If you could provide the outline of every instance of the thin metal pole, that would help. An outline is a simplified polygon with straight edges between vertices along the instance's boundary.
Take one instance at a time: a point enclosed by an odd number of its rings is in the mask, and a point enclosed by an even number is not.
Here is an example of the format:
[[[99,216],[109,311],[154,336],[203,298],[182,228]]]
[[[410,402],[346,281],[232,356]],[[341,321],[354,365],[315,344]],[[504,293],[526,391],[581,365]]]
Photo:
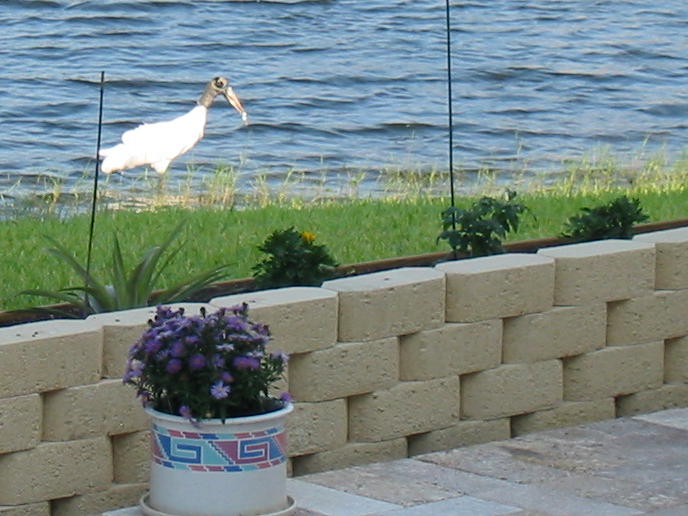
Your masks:
[[[101,70],[100,85],[99,114],[98,121],[97,143],[96,147],[94,184],[92,200],[90,225],[86,269],[89,274],[90,272],[95,222],[98,184],[100,165],[100,152],[102,128],[103,100],[104,92],[104,80],[105,72]]]
[[[446,44],[447,66],[447,83],[448,105],[448,123],[449,151],[450,196],[451,198],[451,208],[455,207],[454,165],[453,162],[453,119],[452,96],[452,70],[451,47],[451,27],[450,0],[445,0],[446,8]],[[453,213],[452,220],[452,230],[456,229],[455,215]]]

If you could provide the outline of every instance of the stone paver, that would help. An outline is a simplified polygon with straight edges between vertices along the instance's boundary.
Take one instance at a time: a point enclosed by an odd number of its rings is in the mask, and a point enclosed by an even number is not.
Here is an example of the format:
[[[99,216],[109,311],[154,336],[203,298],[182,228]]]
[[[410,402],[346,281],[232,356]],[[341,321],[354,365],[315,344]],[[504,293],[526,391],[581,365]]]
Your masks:
[[[514,516],[631,516],[645,514],[656,516],[684,516],[688,514],[688,407],[525,435],[517,438],[422,455],[411,458],[308,475],[288,480],[287,489],[299,507],[293,516],[489,516],[506,514]],[[141,516],[138,508],[108,512],[105,516]]]

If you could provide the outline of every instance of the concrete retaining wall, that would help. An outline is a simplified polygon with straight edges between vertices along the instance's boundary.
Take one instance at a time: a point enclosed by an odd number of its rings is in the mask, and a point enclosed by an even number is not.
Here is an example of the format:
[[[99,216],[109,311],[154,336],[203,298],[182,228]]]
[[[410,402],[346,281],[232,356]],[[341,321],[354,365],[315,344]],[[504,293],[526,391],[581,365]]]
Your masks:
[[[500,439],[533,431],[688,405],[688,228],[644,234],[631,241],[613,240],[543,249],[538,254],[510,254],[441,264],[434,268],[407,268],[326,282],[322,288],[293,288],[236,295],[212,300],[209,309],[248,301],[252,317],[270,325],[274,338],[273,346],[291,353],[287,386],[297,400],[289,424],[291,469],[297,475]],[[120,382],[128,349],[146,327],[152,308],[93,316],[84,321],[39,322],[0,329],[0,516],[85,515],[134,504],[146,489],[148,452],[147,420],[131,389]],[[201,305],[187,303],[187,311],[196,312]]]

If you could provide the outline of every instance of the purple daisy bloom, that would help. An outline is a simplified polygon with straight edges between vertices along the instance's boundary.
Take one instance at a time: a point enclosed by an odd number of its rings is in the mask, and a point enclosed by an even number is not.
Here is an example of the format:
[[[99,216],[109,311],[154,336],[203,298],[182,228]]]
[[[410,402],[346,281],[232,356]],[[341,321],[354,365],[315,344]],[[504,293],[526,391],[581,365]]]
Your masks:
[[[233,359],[233,364],[236,369],[243,370],[256,370],[260,369],[260,361],[255,358],[245,356],[241,356]]]
[[[182,361],[176,358],[173,358],[168,362],[166,367],[166,371],[171,374],[175,374],[179,372],[182,368]]]
[[[218,400],[223,399],[228,397],[231,389],[229,386],[224,385],[222,381],[218,381],[211,387],[210,392],[213,397]]]
[[[179,414],[183,417],[192,420],[192,413],[190,407],[186,405],[182,405],[179,410]]]
[[[234,377],[228,372],[223,372],[221,377],[223,382],[228,384],[234,382]]]
[[[184,356],[186,352],[186,348],[184,344],[181,340],[177,340],[172,344],[170,352],[173,357],[180,357]]]
[[[196,371],[202,369],[206,366],[207,361],[205,356],[197,353],[191,356],[189,360],[189,366],[192,371]]]
[[[279,350],[271,353],[271,357],[274,359],[279,359],[282,363],[287,363],[289,359],[289,355],[286,352]]]
[[[285,391],[280,396],[280,400],[286,402],[284,403],[289,403],[293,401],[293,397],[290,393]]]

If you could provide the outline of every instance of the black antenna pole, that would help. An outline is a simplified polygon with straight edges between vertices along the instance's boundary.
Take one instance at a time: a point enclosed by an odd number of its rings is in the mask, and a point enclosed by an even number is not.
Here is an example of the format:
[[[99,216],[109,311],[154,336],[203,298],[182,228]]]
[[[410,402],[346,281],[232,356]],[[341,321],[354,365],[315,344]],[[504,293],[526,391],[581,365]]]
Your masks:
[[[448,102],[449,158],[450,189],[451,207],[455,207],[454,167],[453,162],[453,120],[452,97],[452,76],[451,41],[450,0],[445,0],[446,8],[446,43],[447,65],[447,84]],[[452,230],[456,229],[455,213],[452,213]]]
[[[102,128],[103,100],[104,88],[104,80],[105,72],[101,70],[100,85],[100,92],[99,109],[98,126],[95,164],[95,173],[91,212],[90,226],[87,257],[86,272],[90,273],[91,262],[96,210],[98,184],[100,165],[100,152]]]

